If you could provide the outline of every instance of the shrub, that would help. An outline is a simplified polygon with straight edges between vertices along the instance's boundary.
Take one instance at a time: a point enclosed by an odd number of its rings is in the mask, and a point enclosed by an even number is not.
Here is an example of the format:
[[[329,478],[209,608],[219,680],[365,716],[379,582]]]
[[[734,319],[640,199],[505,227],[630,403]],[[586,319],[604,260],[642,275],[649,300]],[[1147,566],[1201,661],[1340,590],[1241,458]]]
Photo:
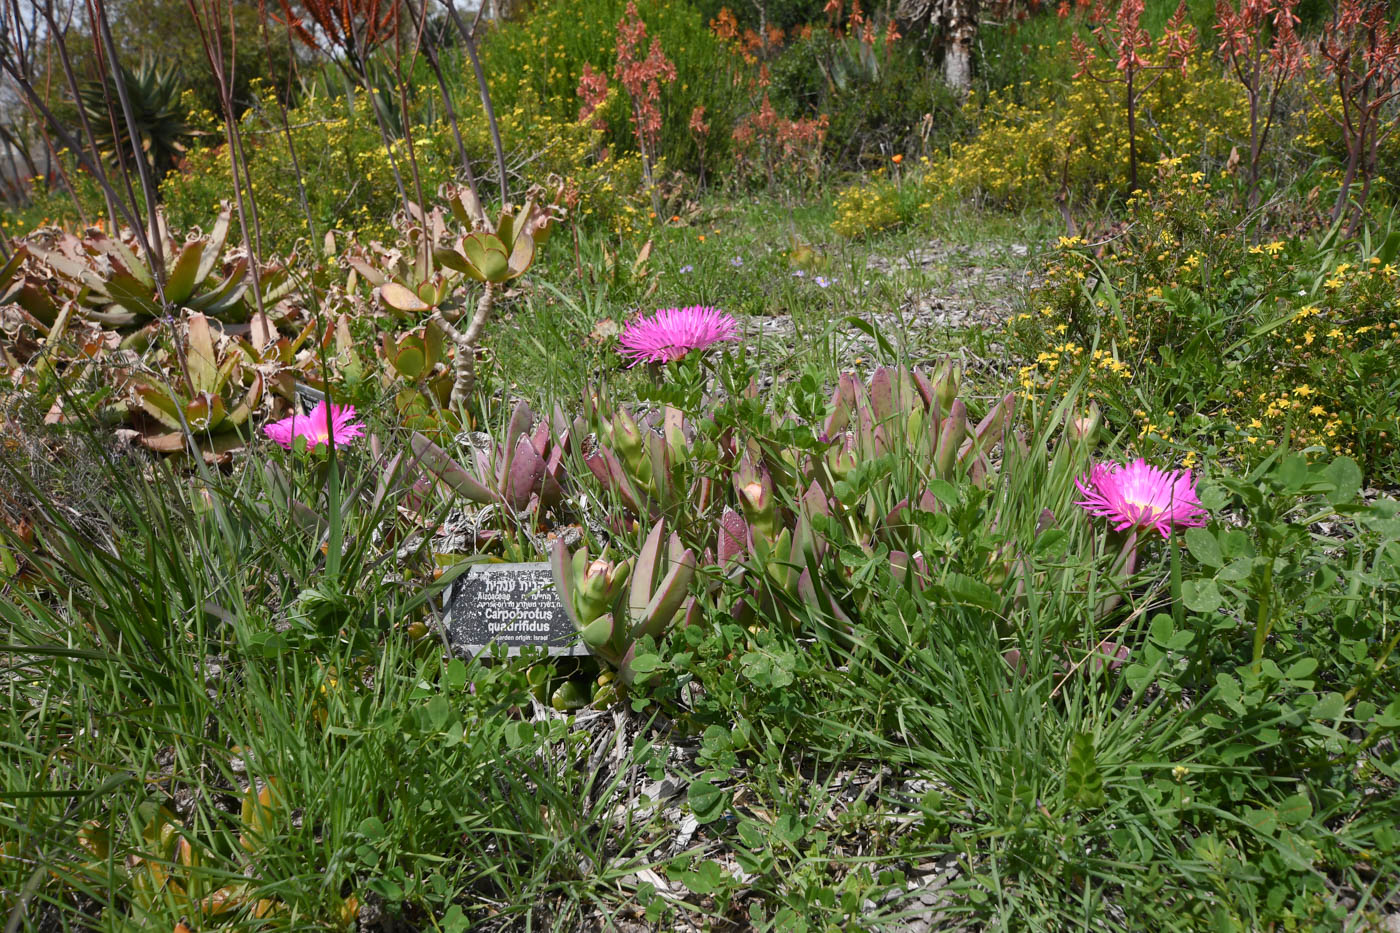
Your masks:
[[[1369,470],[1383,473],[1396,469],[1400,426],[1399,382],[1390,363],[1400,345],[1396,324],[1399,236],[1391,235],[1379,247],[1346,255],[1302,241],[1253,242],[1245,229],[1221,229],[1218,220],[1231,203],[1198,172],[1185,172],[1179,158],[1160,162],[1155,193],[1130,201],[1133,222],[1108,254],[1095,256],[1080,239],[1065,238],[1048,263],[1046,281],[1011,324],[1012,343],[1028,362],[1021,370],[1022,388],[1033,393],[1083,377],[1090,393],[1105,401],[1114,423],[1135,433],[1142,445],[1180,445],[1187,440],[1252,463],[1283,445],[1318,448],[1355,457]]]
[[[953,144],[939,170],[928,175],[932,195],[974,198],[1011,209],[1050,205],[1057,195],[1077,201],[1101,202],[1121,191],[1128,172],[1128,150],[1120,96],[1114,88],[1087,82],[1066,90],[1029,83],[1022,88],[1026,101],[1017,103],[1014,91],[992,92],[974,101],[978,131],[970,140]],[[1204,168],[1223,163],[1246,116],[1241,88],[1224,79],[1211,61],[1197,57],[1188,63],[1186,76],[1169,71],[1141,98],[1137,145],[1140,162],[1147,163],[1163,155],[1189,158]],[[1068,45],[1061,42],[1052,54],[1069,57]]]

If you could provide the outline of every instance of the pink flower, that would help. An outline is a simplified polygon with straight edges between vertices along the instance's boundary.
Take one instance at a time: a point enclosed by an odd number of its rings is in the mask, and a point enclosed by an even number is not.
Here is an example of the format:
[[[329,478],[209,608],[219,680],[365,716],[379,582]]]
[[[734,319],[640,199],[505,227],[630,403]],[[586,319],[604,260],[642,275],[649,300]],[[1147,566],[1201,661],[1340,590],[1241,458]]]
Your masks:
[[[693,350],[703,350],[717,342],[737,340],[737,324],[734,318],[711,307],[694,306],[692,307],[663,309],[648,317],[640,317],[627,324],[620,338],[621,353],[632,358],[631,367],[640,362],[668,362],[680,359]]]
[[[1091,514],[1107,518],[1116,530],[1155,528],[1165,537],[1169,537],[1173,525],[1180,528],[1205,525],[1206,513],[1197,495],[1190,470],[1163,470],[1140,459],[1128,464],[1095,463],[1086,477],[1077,478],[1074,483],[1086,497],[1077,503]]]
[[[296,438],[301,437],[306,438],[308,450],[332,442],[338,447],[346,446],[350,440],[363,436],[364,428],[362,424],[354,422],[355,406],[328,406],[322,399],[308,415],[293,415],[264,426],[264,431],[267,436],[287,449],[292,449]]]

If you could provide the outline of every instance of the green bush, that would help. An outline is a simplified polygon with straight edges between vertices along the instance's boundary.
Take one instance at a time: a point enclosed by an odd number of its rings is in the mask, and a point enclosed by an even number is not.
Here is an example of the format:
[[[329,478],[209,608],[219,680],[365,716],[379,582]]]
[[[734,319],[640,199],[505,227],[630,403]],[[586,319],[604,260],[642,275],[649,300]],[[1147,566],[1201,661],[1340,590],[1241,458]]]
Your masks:
[[[1014,347],[1027,362],[1021,372],[1023,390],[1037,392],[1082,376],[1109,409],[1116,424],[1139,437],[1139,444],[1202,448],[1252,463],[1284,446],[1317,448],[1354,457],[1374,475],[1394,475],[1400,464],[1400,382],[1392,366],[1400,343],[1397,327],[1400,234],[1379,237],[1374,247],[1321,245],[1306,240],[1253,242],[1250,231],[1220,226],[1232,203],[1198,172],[1186,172],[1176,159],[1159,163],[1156,192],[1130,202],[1133,221],[1108,254],[1097,258],[1078,240],[1065,238],[1047,265],[1045,282],[1009,329]]]

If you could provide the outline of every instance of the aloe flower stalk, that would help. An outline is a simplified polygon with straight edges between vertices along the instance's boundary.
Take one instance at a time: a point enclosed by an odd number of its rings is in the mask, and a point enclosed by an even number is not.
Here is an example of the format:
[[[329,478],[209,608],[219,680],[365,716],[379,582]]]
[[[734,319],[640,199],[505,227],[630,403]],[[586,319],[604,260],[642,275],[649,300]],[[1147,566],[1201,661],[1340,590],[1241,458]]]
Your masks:
[[[356,414],[354,406],[327,405],[322,399],[308,415],[293,415],[264,426],[264,432],[269,438],[290,450],[298,437],[305,438],[309,449],[313,449],[323,444],[332,444],[338,447],[347,446],[349,442],[364,435],[364,426],[354,420]]]
[[[1086,497],[1076,503],[1093,515],[1107,518],[1116,531],[1155,529],[1164,537],[1169,537],[1173,527],[1182,528],[1205,525],[1206,514],[1196,494],[1191,470],[1165,470],[1151,465],[1140,458],[1128,464],[1095,463],[1087,475],[1076,479],[1075,484]]]
[[[665,363],[681,359],[691,352],[704,350],[717,343],[737,340],[737,324],[734,318],[711,307],[693,306],[691,307],[662,309],[652,315],[635,319],[626,326],[620,338],[620,353],[632,359],[629,368],[641,362]]]

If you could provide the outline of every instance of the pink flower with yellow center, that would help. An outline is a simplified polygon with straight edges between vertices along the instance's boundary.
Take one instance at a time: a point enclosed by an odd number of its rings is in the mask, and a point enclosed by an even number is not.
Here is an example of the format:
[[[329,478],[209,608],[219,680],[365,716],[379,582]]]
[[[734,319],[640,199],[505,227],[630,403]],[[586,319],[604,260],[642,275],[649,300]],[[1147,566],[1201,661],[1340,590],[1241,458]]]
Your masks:
[[[1205,525],[1206,513],[1199,500],[1190,470],[1162,470],[1140,458],[1128,464],[1095,463],[1087,476],[1075,479],[1075,485],[1086,497],[1076,503],[1093,515],[1106,518],[1116,530],[1155,528],[1163,537],[1169,537],[1173,527],[1183,528]]]
[[[364,426],[353,420],[356,414],[354,406],[327,405],[322,399],[308,415],[293,415],[264,426],[264,433],[275,442],[290,450],[298,437],[305,438],[309,450],[324,444],[333,444],[337,447],[344,447],[352,440],[364,435]]]
[[[737,340],[737,323],[734,318],[711,307],[695,306],[691,307],[663,309],[648,317],[640,317],[627,324],[619,339],[621,345],[620,352],[632,359],[629,367],[641,362],[669,362],[683,358],[688,352],[703,350],[719,342]]]

